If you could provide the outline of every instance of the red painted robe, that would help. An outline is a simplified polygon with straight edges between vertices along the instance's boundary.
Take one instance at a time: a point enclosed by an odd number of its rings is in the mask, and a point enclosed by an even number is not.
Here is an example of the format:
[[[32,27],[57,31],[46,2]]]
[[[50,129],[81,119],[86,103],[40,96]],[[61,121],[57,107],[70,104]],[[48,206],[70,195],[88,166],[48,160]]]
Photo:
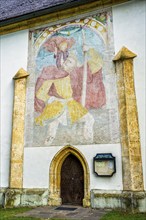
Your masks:
[[[70,75],[71,85],[73,93],[73,99],[78,102],[81,103],[82,90],[83,72],[83,67],[76,67],[70,74],[63,70],[59,69],[55,66],[51,66],[47,67],[44,67],[41,74],[38,78],[36,83],[35,92],[35,111],[41,113],[45,107],[45,105],[44,101],[39,99],[36,97],[36,93],[46,80],[52,80],[65,78],[66,76]],[[85,107],[88,109],[96,109],[100,108],[104,105],[106,104],[106,98],[104,85],[102,79],[102,69],[101,69],[96,73],[92,74],[88,65],[87,71],[87,75],[86,100]],[[53,83],[48,92],[49,97],[50,96],[54,96],[58,98],[63,98],[58,95],[55,87]]]

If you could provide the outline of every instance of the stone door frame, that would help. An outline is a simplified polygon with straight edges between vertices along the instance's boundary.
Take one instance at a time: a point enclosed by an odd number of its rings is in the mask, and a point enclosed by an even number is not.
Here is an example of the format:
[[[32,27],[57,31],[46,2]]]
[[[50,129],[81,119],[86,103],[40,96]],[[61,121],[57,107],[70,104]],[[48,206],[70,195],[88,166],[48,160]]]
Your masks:
[[[88,164],[85,158],[81,152],[77,149],[76,148],[69,145],[70,146],[66,146],[57,153],[54,157],[50,165],[49,174],[49,197],[48,204],[51,205],[55,206],[60,205],[62,204],[62,200],[60,196],[61,194],[61,168],[64,161],[70,153],[71,154],[72,154],[78,158],[82,165],[84,174],[84,193],[83,206],[85,207],[89,207],[90,205],[90,174]]]

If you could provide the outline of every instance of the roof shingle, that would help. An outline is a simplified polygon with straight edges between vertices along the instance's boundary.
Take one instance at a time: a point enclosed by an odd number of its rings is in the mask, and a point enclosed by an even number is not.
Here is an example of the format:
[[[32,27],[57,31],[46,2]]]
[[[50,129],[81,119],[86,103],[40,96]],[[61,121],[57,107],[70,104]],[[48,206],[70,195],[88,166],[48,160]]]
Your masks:
[[[0,19],[1,21],[4,20],[20,16],[25,14],[32,13],[36,11],[39,11],[48,8],[54,7],[60,5],[67,4],[65,3],[78,2],[82,2],[82,0],[1,0],[0,3],[0,7],[1,11],[0,14]]]

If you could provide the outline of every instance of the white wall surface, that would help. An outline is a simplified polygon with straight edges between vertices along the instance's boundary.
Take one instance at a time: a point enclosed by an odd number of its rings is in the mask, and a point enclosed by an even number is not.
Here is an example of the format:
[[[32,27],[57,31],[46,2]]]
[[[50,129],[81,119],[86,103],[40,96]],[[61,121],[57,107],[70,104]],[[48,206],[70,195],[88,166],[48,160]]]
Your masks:
[[[122,46],[126,46],[128,49],[137,54],[137,56],[134,60],[134,69],[135,85],[137,101],[138,110],[138,114],[140,130],[140,134],[142,151],[143,169],[145,188],[146,190],[146,149],[145,142],[146,144],[145,135],[146,132],[145,127],[145,121],[146,109],[145,105],[146,93],[146,0],[135,0],[128,3],[113,7],[113,20],[114,36],[115,50],[116,54],[122,47]]]
[[[9,164],[10,158],[11,136],[12,119],[13,99],[13,93],[14,89],[13,84],[13,78],[16,73],[21,67],[27,70],[27,64],[28,42],[28,31],[26,30],[27,31],[22,31],[11,34],[6,35],[1,37],[1,55],[0,53],[1,61],[1,93],[0,102],[2,108],[1,109],[1,142],[0,163],[0,187],[8,187],[9,183]]]
[[[142,0],[139,0],[117,6],[113,8],[114,37],[115,45],[115,50],[116,54],[120,50],[122,46],[125,46],[137,54],[137,58],[134,59],[135,77],[135,84],[137,99],[140,130],[142,150],[143,160],[143,164],[145,164],[145,122],[144,124],[145,116],[145,44],[144,46],[145,38],[145,10],[146,1]],[[1,37],[1,72],[3,76],[1,80],[1,145],[0,184],[1,187],[8,187],[9,178],[9,165],[10,157],[11,135],[12,114],[13,100],[13,82],[12,78],[21,67],[27,70],[28,39],[28,31],[22,31],[7,35]],[[106,145],[78,146],[78,148],[89,162],[90,174],[91,174],[90,187],[92,189],[97,189],[122,190],[122,179],[121,156],[121,148],[119,144],[115,144],[113,145]],[[47,147],[43,148],[25,148],[24,153],[24,188],[49,188],[49,169],[50,163],[54,156],[62,147]],[[110,152],[116,157],[117,171],[112,178],[106,178],[97,177],[93,173],[93,157],[98,153],[108,153]],[[144,174],[146,173],[146,169],[144,166]],[[146,180],[145,182],[145,189],[146,187]]]
[[[84,156],[88,162],[89,166],[90,174],[90,189],[121,190],[123,189],[122,182],[122,177],[121,156],[121,148],[120,144],[115,144],[109,145],[111,144],[104,145],[100,144],[102,145],[88,145],[76,146],[78,149]],[[24,155],[24,175],[23,179],[24,183],[23,187],[26,188],[48,188],[49,186],[49,172],[50,164],[52,160],[55,155],[61,148],[62,147],[58,147],[54,146],[56,147],[48,147],[40,148],[42,147],[32,148],[25,148]],[[111,177],[97,177],[97,176],[93,171],[93,157],[95,157],[97,153],[112,153],[116,158],[116,166],[117,172]]]

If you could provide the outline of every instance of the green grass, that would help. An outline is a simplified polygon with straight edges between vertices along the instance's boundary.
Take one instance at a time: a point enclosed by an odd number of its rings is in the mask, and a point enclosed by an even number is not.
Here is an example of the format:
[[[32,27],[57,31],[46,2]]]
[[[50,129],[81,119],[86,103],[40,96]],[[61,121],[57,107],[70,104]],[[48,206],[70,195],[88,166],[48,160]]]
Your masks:
[[[18,208],[6,209],[0,208],[0,220],[42,220],[38,218],[36,219],[37,218],[27,217],[18,217],[14,216],[17,215],[17,214],[25,212],[30,210],[33,208],[29,208],[25,207],[26,208]]]
[[[26,217],[18,217],[16,216],[17,214],[26,212],[33,209],[31,206],[31,208],[29,207],[13,208],[5,209],[0,207],[0,220],[46,220],[42,218]],[[68,219],[64,219],[60,218],[62,219],[51,218],[50,220],[70,220]]]
[[[101,220],[146,220],[146,213],[142,214],[134,214],[125,212],[117,211],[112,211],[108,213],[101,218]]]
[[[17,214],[25,212],[30,210],[33,208],[28,208],[24,207],[26,208],[20,208],[6,209],[0,208],[0,220],[43,220],[43,218],[39,218],[25,217],[16,217]],[[100,219],[103,220],[146,220],[146,213],[144,214],[135,214],[123,212],[117,211],[113,211],[109,212]],[[49,220],[60,220],[58,219],[53,218]],[[59,219],[62,220],[64,219]],[[65,220],[67,220],[66,218]]]

